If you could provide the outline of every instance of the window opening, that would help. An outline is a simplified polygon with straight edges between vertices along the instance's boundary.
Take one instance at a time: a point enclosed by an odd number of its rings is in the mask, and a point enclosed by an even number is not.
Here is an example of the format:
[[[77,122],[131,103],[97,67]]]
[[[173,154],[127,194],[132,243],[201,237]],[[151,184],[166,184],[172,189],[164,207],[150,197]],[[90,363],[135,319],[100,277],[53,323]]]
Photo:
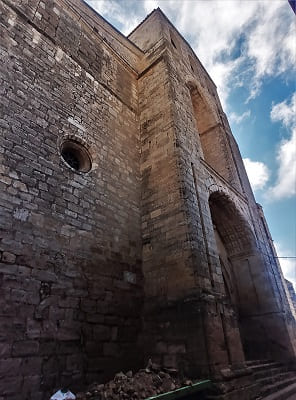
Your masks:
[[[91,168],[91,159],[89,154],[86,148],[81,144],[75,141],[71,140],[67,140],[62,143],[61,148],[61,155],[66,164],[76,171],[83,172],[88,172]]]

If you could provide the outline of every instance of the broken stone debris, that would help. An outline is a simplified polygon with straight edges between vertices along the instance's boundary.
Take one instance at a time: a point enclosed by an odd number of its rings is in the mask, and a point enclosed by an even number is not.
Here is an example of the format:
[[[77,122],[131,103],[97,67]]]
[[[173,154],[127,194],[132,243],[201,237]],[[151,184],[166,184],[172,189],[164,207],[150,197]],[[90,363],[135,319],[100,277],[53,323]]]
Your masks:
[[[135,400],[146,399],[153,396],[175,390],[183,386],[187,386],[193,383],[189,380],[178,378],[178,371],[174,369],[161,369],[157,364],[152,363],[150,359],[147,367],[134,374],[131,370],[126,373],[120,372],[115,375],[114,379],[105,384],[99,384],[95,383],[90,386],[86,392],[77,394],[77,400],[124,400]]]

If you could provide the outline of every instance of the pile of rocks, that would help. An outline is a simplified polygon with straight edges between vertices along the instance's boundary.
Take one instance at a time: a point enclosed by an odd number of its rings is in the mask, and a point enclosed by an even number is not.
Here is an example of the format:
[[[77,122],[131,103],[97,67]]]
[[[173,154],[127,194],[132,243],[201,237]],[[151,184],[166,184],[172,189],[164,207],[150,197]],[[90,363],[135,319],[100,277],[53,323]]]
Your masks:
[[[149,361],[148,366],[134,374],[130,371],[126,373],[121,372],[116,375],[113,380],[105,384],[92,384],[85,393],[79,393],[77,396],[77,400],[135,400],[146,399],[153,396],[170,391],[172,391],[182,386],[191,384],[191,381],[178,379],[177,370],[162,370],[156,365]]]

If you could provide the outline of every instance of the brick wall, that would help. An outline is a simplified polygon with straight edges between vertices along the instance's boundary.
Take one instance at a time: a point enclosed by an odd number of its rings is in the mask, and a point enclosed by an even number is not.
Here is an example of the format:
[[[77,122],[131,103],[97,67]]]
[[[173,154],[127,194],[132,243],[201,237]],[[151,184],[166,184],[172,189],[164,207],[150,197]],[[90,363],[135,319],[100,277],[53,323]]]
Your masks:
[[[55,388],[70,379],[73,389],[95,380],[108,377],[123,364],[133,366],[136,362],[135,344],[140,325],[142,287],[140,226],[139,145],[136,112],[137,101],[135,72],[128,66],[120,62],[118,56],[110,46],[103,43],[102,38],[62,2],[1,2],[1,117],[1,154],[0,199],[1,205],[0,284],[1,288],[0,325],[0,393],[6,399],[37,399],[48,398]],[[92,170],[87,173],[76,172],[65,163],[61,156],[59,146],[65,138],[74,138],[86,146],[92,158]]]

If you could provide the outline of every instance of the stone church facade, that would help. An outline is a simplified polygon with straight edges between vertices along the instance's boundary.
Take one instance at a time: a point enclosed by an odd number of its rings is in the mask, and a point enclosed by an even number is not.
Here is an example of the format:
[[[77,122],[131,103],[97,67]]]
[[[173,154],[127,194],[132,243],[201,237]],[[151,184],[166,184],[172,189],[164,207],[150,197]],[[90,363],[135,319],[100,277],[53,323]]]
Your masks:
[[[246,380],[243,373],[246,361],[270,359],[290,362],[296,360],[295,311],[279,265],[262,209],[255,201],[238,148],[219,100],[215,85],[189,45],[159,9],[152,12],[127,38],[80,0],[31,1],[25,0],[1,0],[0,147],[0,293],[0,400],[44,400],[58,386],[69,381],[73,388],[108,379],[117,371],[141,367],[150,358],[166,367],[177,368],[193,378],[204,377],[218,378],[222,371],[240,387]]]

